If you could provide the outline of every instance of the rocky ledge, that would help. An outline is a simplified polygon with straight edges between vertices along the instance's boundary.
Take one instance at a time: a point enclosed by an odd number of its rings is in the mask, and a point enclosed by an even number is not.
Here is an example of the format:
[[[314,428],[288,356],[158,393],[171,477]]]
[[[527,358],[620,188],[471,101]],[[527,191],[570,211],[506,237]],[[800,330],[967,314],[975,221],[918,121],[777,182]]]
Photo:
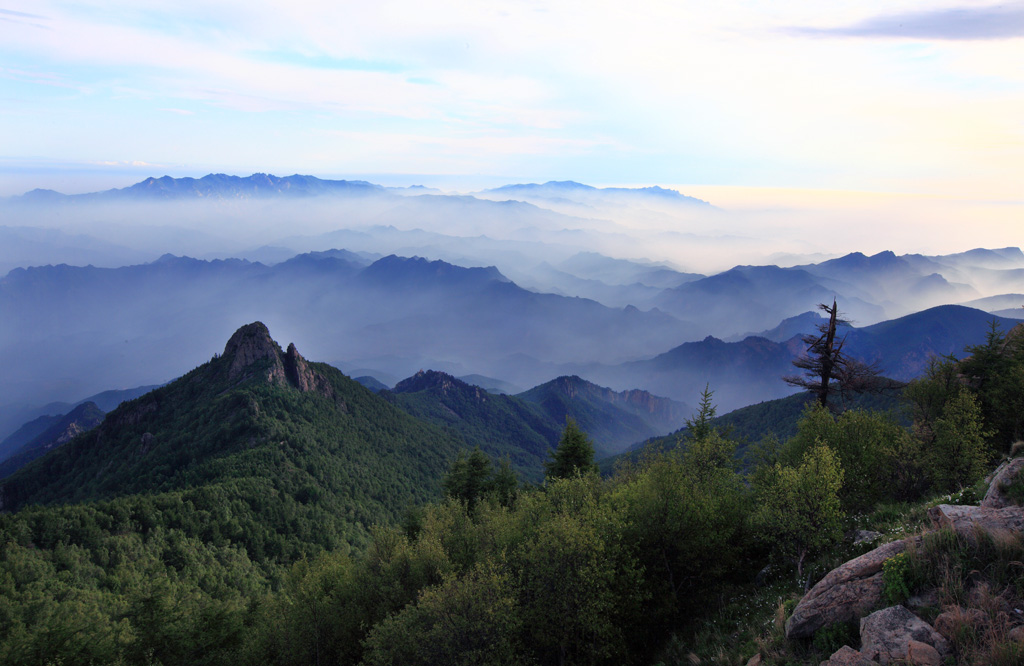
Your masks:
[[[842,666],[898,663],[939,666],[951,653],[949,635],[961,620],[971,617],[971,609],[951,607],[937,617],[934,628],[902,605],[879,609],[883,604],[882,568],[885,561],[922,543],[923,536],[916,536],[885,544],[836,568],[819,581],[798,603],[786,624],[787,638],[807,638],[822,628],[838,622],[848,622],[860,618],[860,651],[845,645],[821,666]],[[928,513],[933,529],[950,529],[969,541],[976,541],[982,532],[998,539],[1007,534],[1024,535],[1024,507],[1014,505],[1003,493],[1003,488],[1024,470],[1024,458],[1016,458],[1000,467],[993,475],[989,491],[980,506],[939,505],[930,509]],[[1024,639],[1024,624],[1014,621],[1007,625],[1008,636]]]

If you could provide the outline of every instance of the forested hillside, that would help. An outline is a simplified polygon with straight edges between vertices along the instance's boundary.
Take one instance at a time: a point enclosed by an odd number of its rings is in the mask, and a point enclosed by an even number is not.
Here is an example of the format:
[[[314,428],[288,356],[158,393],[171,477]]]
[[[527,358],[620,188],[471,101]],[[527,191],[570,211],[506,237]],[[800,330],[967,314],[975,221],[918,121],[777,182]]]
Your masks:
[[[850,637],[841,624],[810,639],[786,638],[779,628],[805,587],[836,564],[870,546],[849,546],[843,532],[871,527],[895,535],[915,528],[928,501],[972,501],[985,492],[980,479],[1024,432],[1024,336],[1019,328],[1007,335],[996,329],[962,361],[941,360],[903,391],[913,428],[883,413],[854,408],[837,415],[819,406],[804,408],[792,438],[757,443],[754,463],[741,472],[735,456],[737,443],[716,426],[710,394],[691,418],[681,445],[672,451],[646,453],[605,479],[593,472],[593,444],[574,422],[567,423],[541,485],[517,488],[510,470],[479,450],[456,456],[459,443],[399,410],[328,366],[305,361],[292,345],[283,352],[259,323],[240,328],[221,354],[168,386],[119,407],[98,427],[12,476],[0,489],[0,661],[6,664],[565,664],[744,663],[753,654],[770,664],[817,664]],[[960,644],[952,658],[963,665],[1018,649],[988,632],[979,642]],[[1024,602],[1024,590],[1008,588],[1007,604]],[[1004,547],[1024,549],[1017,534]]]

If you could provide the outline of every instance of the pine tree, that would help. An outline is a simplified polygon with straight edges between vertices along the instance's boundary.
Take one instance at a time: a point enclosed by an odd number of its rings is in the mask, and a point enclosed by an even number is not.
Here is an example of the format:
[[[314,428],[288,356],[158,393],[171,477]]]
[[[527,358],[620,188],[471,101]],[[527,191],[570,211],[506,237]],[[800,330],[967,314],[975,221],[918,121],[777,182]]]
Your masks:
[[[702,440],[710,435],[714,429],[710,422],[716,417],[716,409],[712,402],[713,391],[711,391],[708,383],[702,392],[698,412],[693,418],[686,418],[685,425],[688,430],[688,440],[693,441]]]
[[[546,477],[550,479],[567,478],[580,474],[584,475],[591,471],[596,471],[597,467],[594,463],[594,446],[590,439],[577,425],[573,419],[567,417],[567,422],[560,439],[558,446],[552,453],[552,460],[545,463]]]

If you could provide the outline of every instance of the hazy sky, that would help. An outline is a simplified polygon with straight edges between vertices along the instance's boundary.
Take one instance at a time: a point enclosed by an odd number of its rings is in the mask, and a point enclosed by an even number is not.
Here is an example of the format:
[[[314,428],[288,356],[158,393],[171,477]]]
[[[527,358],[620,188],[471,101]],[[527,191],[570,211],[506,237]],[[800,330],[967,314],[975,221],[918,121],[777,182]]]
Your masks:
[[[70,192],[129,184],[149,175],[202,175],[209,172],[343,175],[374,174],[441,176],[470,187],[514,180],[572,179],[595,184],[680,184],[952,195],[984,201],[1018,202],[1024,177],[1024,2],[725,0],[714,2],[493,1],[433,2],[114,0],[0,0],[0,196],[39,186]]]

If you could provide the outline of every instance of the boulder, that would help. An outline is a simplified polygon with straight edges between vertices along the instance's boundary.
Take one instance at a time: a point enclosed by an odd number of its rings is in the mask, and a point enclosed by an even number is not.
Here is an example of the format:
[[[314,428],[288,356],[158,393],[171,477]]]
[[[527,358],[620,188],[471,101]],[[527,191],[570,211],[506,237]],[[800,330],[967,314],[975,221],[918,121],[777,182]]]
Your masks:
[[[970,541],[974,542],[978,530],[986,532],[994,537],[1004,534],[1018,534],[1024,531],[1024,507],[1016,506],[1009,506],[999,509],[980,506],[963,506],[942,504],[928,509],[928,515],[936,529],[949,528]]]
[[[984,612],[976,608],[965,609],[954,605],[939,615],[934,622],[934,627],[941,635],[949,640],[954,640],[962,627],[968,625],[980,630],[985,630],[989,623],[989,618]]]
[[[848,646],[843,646],[832,655],[829,660],[821,662],[820,666],[874,666],[875,663],[868,659],[861,653]]]
[[[938,651],[932,646],[928,644],[914,640],[908,641],[906,661],[915,666],[941,666],[942,662],[942,658]]]
[[[834,569],[818,582],[801,600],[786,623],[786,634],[788,638],[801,638],[810,636],[820,628],[838,622],[854,620],[861,617],[879,604],[882,597],[882,568],[884,561],[904,551],[911,543],[920,544],[922,537],[914,537],[885,544]]]
[[[884,665],[901,660],[908,660],[911,641],[925,644],[933,648],[941,659],[952,653],[950,644],[934,629],[903,606],[894,606],[874,612],[861,620],[861,654]],[[925,655],[923,648],[917,648],[917,655]]]
[[[998,509],[1014,505],[1003,493],[1000,487],[1013,481],[1024,469],[1024,457],[1017,457],[1003,464],[995,471],[986,494],[980,504],[981,507]]]
[[[881,533],[876,531],[862,530],[857,530],[853,536],[853,545],[859,545],[873,541],[881,537]]]

